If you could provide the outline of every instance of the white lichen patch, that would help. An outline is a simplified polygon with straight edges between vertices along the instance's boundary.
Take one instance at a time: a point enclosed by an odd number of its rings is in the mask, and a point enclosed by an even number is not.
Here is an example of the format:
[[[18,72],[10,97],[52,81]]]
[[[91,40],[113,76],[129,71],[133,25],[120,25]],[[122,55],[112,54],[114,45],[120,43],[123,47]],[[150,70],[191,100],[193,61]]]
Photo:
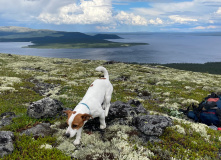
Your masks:
[[[7,91],[12,92],[16,91],[15,88],[11,87],[1,87],[0,85],[0,92],[4,92]]]
[[[78,86],[78,82],[74,81],[70,81],[66,83],[71,86],[73,85],[74,86]]]
[[[21,81],[21,79],[17,77],[7,77],[3,76],[5,77],[0,77],[0,86],[3,87],[13,86],[15,83],[20,83]]]
[[[185,136],[186,133],[184,128],[179,125],[176,125],[171,127],[172,128],[179,133],[184,134]]]
[[[196,100],[192,99],[186,99],[182,101],[182,104],[187,106],[193,103],[195,104],[199,104],[200,103]]]
[[[199,135],[207,141],[209,141],[210,135],[207,134],[207,129],[210,128],[206,125],[202,123],[195,123],[182,119],[174,117],[169,117],[172,118],[174,120],[175,120],[182,124],[183,122],[183,124],[187,124],[191,127],[189,131],[190,133],[194,131],[198,133],[199,133]]]
[[[0,92],[7,92],[5,91],[9,92],[13,92],[17,90],[13,87],[15,85],[13,84],[20,83],[21,83],[21,79],[16,77],[8,77],[2,76],[4,77],[0,77]]]
[[[100,157],[100,158],[107,159],[111,157],[115,159],[128,159],[147,160],[154,155],[151,151],[139,144],[140,140],[139,139],[135,134],[134,136],[135,142],[131,143],[129,137],[129,132],[133,132],[134,128],[124,125],[115,124],[107,128],[106,129],[104,137],[105,140],[103,140],[101,135],[99,132],[95,132],[87,133],[86,131],[82,131],[81,146],[76,148],[73,144],[74,139],[70,139],[64,138],[62,136],[65,131],[62,131],[60,128],[59,131],[55,136],[57,137],[59,143],[58,149],[75,158],[81,160],[86,159],[86,157],[90,157],[92,159],[96,159]],[[57,126],[58,125],[53,125],[53,128]]]
[[[188,86],[183,87],[187,90],[192,90],[193,88],[189,86]]]
[[[165,92],[164,91],[163,96],[170,96],[170,92]]]
[[[51,149],[53,148],[52,145],[46,144],[44,144],[40,146],[40,148]]]
[[[41,76],[36,76],[35,79],[42,81],[48,80],[57,81],[62,81],[66,82],[68,80],[66,79],[61,77],[49,76],[46,74],[45,74]]]
[[[158,106],[163,107],[165,107],[171,109],[178,109],[180,105],[177,103],[176,102],[171,104],[172,103],[166,103],[168,102],[164,103],[163,103]],[[166,99],[166,101],[169,101],[169,99]]]
[[[210,135],[207,134],[207,132],[208,126],[204,124],[200,123],[191,123],[191,126],[193,130],[197,132],[203,137],[205,137],[203,138],[207,141],[209,141]]]

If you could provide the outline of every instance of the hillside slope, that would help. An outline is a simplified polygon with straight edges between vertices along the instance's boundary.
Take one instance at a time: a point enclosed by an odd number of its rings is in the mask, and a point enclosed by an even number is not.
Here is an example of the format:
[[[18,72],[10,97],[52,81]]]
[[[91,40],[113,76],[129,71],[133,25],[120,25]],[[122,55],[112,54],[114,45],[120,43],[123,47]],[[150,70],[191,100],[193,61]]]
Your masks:
[[[148,111],[152,114],[161,114],[172,118],[174,124],[172,127],[168,127],[160,138],[163,141],[152,143],[144,143],[138,139],[134,140],[125,138],[122,126],[117,126],[122,130],[122,134],[116,135],[121,137],[124,146],[133,145],[133,152],[142,157],[147,154],[147,149],[150,153],[147,158],[152,160],[167,159],[220,159],[220,154],[221,132],[212,130],[206,125],[193,122],[177,111],[180,107],[184,109],[192,103],[198,103],[211,92],[221,92],[221,75],[212,75],[205,73],[199,73],[174,69],[162,66],[156,66],[120,63],[113,63],[109,64],[104,61],[81,60],[71,59],[45,58],[30,56],[20,56],[16,55],[0,54],[0,114],[7,112],[13,112],[19,116],[13,119],[13,123],[0,129],[1,130],[9,130],[15,132],[15,151],[3,159],[24,159],[39,155],[44,155],[43,159],[52,159],[55,155],[61,159],[71,159],[67,151],[52,147],[52,149],[45,149],[40,147],[41,145],[48,144],[52,146],[56,146],[61,142],[55,137],[49,137],[39,138],[35,140],[27,136],[22,136],[17,133],[19,129],[34,125],[36,122],[65,123],[66,119],[59,118],[47,119],[34,119],[27,117],[26,113],[28,104],[48,96],[62,102],[65,107],[70,108],[74,108],[79,102],[92,82],[100,76],[100,73],[95,72],[95,68],[100,65],[105,66],[109,72],[111,82],[115,88],[112,97],[112,102],[119,101],[127,102],[129,100],[134,99],[139,100]],[[38,93],[34,81],[53,85],[53,87],[42,95]],[[102,140],[97,137],[97,132],[91,135],[83,133],[84,136],[94,137],[99,144],[103,144]],[[93,151],[98,150],[103,151],[98,148],[92,147],[90,151],[91,156],[96,155]],[[122,154],[127,154],[126,150],[122,148]],[[81,148],[77,148],[77,152],[81,152]],[[83,148],[82,154],[86,153]],[[129,134],[137,134],[132,132]],[[91,147],[89,143],[87,147]]]

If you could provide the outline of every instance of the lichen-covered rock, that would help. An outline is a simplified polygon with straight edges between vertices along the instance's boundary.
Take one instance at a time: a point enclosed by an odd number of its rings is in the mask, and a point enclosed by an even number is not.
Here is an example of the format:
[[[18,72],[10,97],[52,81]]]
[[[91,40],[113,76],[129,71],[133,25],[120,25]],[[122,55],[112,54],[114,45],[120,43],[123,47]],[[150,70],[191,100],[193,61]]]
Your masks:
[[[9,131],[0,131],[0,158],[2,158],[2,157],[12,153],[14,150],[13,142],[14,136],[13,132]]]
[[[48,97],[43,99],[42,99],[38,101],[34,102],[29,106],[28,105],[27,115],[33,118],[52,118],[58,116],[56,115],[61,115],[62,113],[63,108],[62,103],[57,100],[52,99]]]
[[[1,118],[0,123],[0,128],[2,128],[4,126],[9,125],[14,117],[15,117],[15,113],[13,112],[4,112],[6,113],[2,113],[0,117]]]
[[[122,101],[117,101],[111,104],[111,105],[108,116],[109,117],[114,119],[115,118],[133,117],[138,115],[139,114],[148,114],[148,111],[146,111],[140,102],[136,100],[131,100],[127,103],[121,102]]]
[[[162,135],[163,132],[166,127],[172,126],[172,120],[171,118],[159,115],[146,115],[142,116],[134,117],[132,123],[133,121],[133,125],[137,127],[141,132],[148,136],[158,136]]]
[[[40,136],[44,137],[50,135],[52,135],[55,131],[55,130],[50,128],[50,124],[48,123],[42,123],[40,124],[39,124],[31,128],[25,130],[21,132],[21,135],[25,134],[28,135],[33,135],[33,137],[37,137],[36,138]]]
[[[51,90],[57,87],[58,85],[48,83],[42,82],[36,79],[29,79],[30,82],[36,84],[34,85],[36,86],[31,89],[33,90],[37,93],[42,96],[49,92]]]
[[[148,112],[142,105],[139,101],[135,100],[131,100],[126,103],[119,101],[117,101],[111,104],[108,115],[106,118],[106,122],[109,126],[110,125],[117,122],[118,123],[124,125],[130,125],[131,123],[131,118],[142,114],[148,114]],[[99,118],[95,118],[90,120],[85,124],[84,128],[96,131],[100,130],[100,125]]]

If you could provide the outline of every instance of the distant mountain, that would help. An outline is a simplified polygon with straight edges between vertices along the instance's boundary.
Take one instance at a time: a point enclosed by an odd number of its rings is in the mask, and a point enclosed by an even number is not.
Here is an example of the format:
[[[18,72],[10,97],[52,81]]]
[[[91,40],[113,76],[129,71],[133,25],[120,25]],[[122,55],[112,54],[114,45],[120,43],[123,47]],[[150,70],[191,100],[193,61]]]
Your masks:
[[[93,36],[78,32],[70,32],[58,31],[46,30],[40,29],[40,30],[21,27],[10,26],[8,27],[0,27],[0,42],[25,42],[30,41],[33,43],[87,43],[91,42],[96,43],[105,43],[109,41],[105,40],[106,39],[119,39],[120,37],[116,35],[101,34],[95,35]]]
[[[122,38],[114,34],[97,34],[93,36],[94,38],[101,39],[122,39]]]
[[[122,38],[114,34],[106,34],[88,35],[83,33],[77,32],[71,32],[57,31],[41,29],[33,29],[22,27],[8,26],[10,27],[0,27],[0,42],[31,42],[34,44],[27,47],[38,48],[93,48],[102,47],[100,48],[111,47],[124,47],[134,45],[138,45],[138,43],[121,43],[108,41],[107,39],[120,39]]]

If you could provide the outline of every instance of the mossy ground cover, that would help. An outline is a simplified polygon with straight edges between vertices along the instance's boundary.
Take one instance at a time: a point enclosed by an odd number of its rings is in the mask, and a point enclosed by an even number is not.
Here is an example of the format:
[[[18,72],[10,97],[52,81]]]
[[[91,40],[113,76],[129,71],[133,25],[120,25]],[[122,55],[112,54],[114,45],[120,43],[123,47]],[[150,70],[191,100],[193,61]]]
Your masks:
[[[220,158],[221,140],[221,132],[213,130],[202,124],[194,123],[178,112],[178,109],[185,108],[192,103],[198,103],[211,92],[221,92],[221,75],[186,71],[160,66],[118,63],[108,64],[104,65],[105,61],[80,60],[70,59],[44,58],[41,57],[0,54],[0,114],[5,112],[14,111],[17,116],[13,120],[11,124],[0,129],[14,131],[16,139],[14,143],[15,151],[10,155],[2,158],[6,160],[17,159],[71,159],[70,156],[73,152],[81,159],[86,157],[89,159],[98,153],[97,159],[102,158],[101,155],[105,156],[110,159],[115,157],[114,154],[119,154],[117,159],[125,159],[137,157],[151,159],[215,159]],[[64,150],[61,146],[66,144],[62,143],[64,139],[59,139],[58,135],[34,139],[29,136],[19,136],[18,130],[28,126],[32,126],[37,123],[48,122],[52,124],[65,122],[65,118],[41,119],[37,119],[29,118],[26,114],[28,104],[41,99],[47,95],[62,102],[64,107],[73,108],[76,106],[84,95],[87,89],[94,80],[102,75],[94,70],[98,65],[103,65],[109,71],[111,83],[114,85],[114,91],[112,97],[112,102],[119,100],[125,102],[131,99],[136,99],[140,101],[146,109],[150,111],[150,114],[162,114],[166,116],[170,116],[174,121],[174,126],[167,128],[161,137],[162,141],[153,143],[144,143],[137,137],[133,129],[129,129],[125,126],[110,126],[106,131],[111,135],[106,139],[114,139],[106,143],[98,139],[97,133],[91,135],[83,132],[82,142],[90,154],[82,158],[80,151],[68,150]],[[40,95],[33,89],[35,85],[29,79],[35,79],[41,82],[55,84],[56,87],[53,88],[44,95]],[[105,151],[100,150],[98,145],[93,143],[94,139],[102,146]],[[46,144],[50,145],[50,148],[41,146]],[[71,139],[67,144],[73,145]],[[124,145],[128,147],[120,148]],[[107,150],[112,150],[111,154]],[[146,93],[151,96],[145,96]],[[113,132],[115,136],[112,137]]]

